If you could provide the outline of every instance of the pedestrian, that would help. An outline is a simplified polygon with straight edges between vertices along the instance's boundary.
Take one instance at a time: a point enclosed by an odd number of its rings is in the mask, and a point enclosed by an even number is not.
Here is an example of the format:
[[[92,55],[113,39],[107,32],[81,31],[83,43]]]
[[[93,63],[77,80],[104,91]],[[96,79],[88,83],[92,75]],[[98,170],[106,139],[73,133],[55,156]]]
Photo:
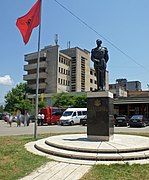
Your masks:
[[[21,114],[18,114],[17,119],[17,127],[20,127],[21,125]]]
[[[11,115],[10,114],[8,121],[8,122],[11,128],[12,124],[13,116]]]
[[[38,113],[37,120],[38,118],[37,124],[38,122],[38,127],[40,125],[42,120],[41,121],[42,116],[41,118],[41,113]]]
[[[42,112],[41,115],[41,125],[45,124],[44,123],[44,120],[45,116]]]
[[[29,126],[30,120],[29,116],[30,117],[29,113],[28,112],[26,115],[27,126]]]
[[[8,125],[9,123],[9,119],[10,115],[8,114],[6,114],[5,119],[7,123]]]

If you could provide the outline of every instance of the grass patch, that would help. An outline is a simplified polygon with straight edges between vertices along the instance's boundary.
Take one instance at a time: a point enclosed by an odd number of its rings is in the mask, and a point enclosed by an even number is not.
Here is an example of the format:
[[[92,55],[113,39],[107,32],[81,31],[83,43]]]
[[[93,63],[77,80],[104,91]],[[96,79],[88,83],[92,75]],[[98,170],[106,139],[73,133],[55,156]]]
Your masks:
[[[34,170],[49,161],[50,161],[50,159],[42,156],[36,155],[27,151],[24,146],[25,144],[29,142],[34,141],[33,135],[23,135],[19,136],[0,136],[0,180],[14,180],[25,176],[29,174]],[[65,133],[44,133],[46,134],[42,134],[38,135],[38,139],[45,138],[54,135],[67,134]],[[69,133],[72,134],[74,133]]]
[[[98,180],[96,179],[103,180],[140,180],[149,180],[149,164],[145,164],[139,165],[141,164],[137,164],[129,165],[128,163],[123,165],[121,164],[101,165],[94,165],[89,172],[82,177],[81,180]],[[149,137],[149,133],[142,133],[138,132],[140,133],[115,133],[118,134],[122,134],[144,136]]]
[[[88,173],[80,179],[83,180],[98,180],[96,179],[103,180],[138,180],[148,180],[149,178],[149,164],[142,165],[136,164],[132,165],[124,164],[126,165],[114,164],[112,165],[96,165],[91,169],[89,173]]]
[[[0,179],[3,180],[13,180],[23,177],[31,172],[38,167],[39,167],[46,162],[51,161],[45,157],[35,155],[27,151],[24,146],[26,143],[34,140],[32,136],[9,136],[5,137],[0,137]],[[44,135],[40,137],[44,137],[46,135]]]
[[[42,156],[35,155],[27,151],[24,146],[27,143],[31,141],[35,141],[32,135],[25,135],[23,136],[12,136],[0,137],[0,180],[13,180],[18,179],[25,176],[30,173],[34,170],[50,160],[50,159],[47,158]],[[149,178],[149,164],[143,165],[136,164],[132,165],[124,164],[126,165],[114,164],[112,165],[94,165],[90,171],[85,175],[83,176],[81,180],[94,180],[98,179],[103,180],[136,180],[148,180]],[[44,138],[47,137],[54,135],[67,134],[65,133],[60,133],[58,134],[46,134],[38,135],[38,139]],[[124,133],[122,134],[127,134],[145,136],[149,137],[149,133]]]

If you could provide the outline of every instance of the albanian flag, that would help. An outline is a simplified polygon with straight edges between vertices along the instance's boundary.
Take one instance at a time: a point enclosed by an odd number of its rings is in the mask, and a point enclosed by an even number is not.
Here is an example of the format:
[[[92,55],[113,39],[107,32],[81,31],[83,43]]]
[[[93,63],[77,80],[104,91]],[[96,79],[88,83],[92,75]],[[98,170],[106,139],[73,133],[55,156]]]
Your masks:
[[[24,43],[27,44],[30,38],[33,28],[37,27],[40,23],[40,12],[41,4],[41,0],[37,0],[37,1],[29,11],[28,13],[21,17],[17,19],[16,24],[16,25],[21,33],[23,38]]]

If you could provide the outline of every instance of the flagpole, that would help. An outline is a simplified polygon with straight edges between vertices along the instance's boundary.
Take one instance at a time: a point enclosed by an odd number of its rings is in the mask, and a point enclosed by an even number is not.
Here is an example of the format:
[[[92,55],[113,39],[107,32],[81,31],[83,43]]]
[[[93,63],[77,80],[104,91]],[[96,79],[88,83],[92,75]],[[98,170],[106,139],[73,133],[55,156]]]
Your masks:
[[[41,30],[41,14],[42,4],[42,0],[39,1],[41,1],[40,10],[40,22],[39,26],[38,39],[38,54],[37,63],[37,67],[36,82],[36,91],[35,106],[35,116],[36,120],[35,118],[34,131],[34,139],[37,139],[37,125],[38,117],[37,119],[38,115],[38,103],[39,105],[38,100],[39,86],[39,70],[40,66],[39,68],[40,64],[40,44]]]

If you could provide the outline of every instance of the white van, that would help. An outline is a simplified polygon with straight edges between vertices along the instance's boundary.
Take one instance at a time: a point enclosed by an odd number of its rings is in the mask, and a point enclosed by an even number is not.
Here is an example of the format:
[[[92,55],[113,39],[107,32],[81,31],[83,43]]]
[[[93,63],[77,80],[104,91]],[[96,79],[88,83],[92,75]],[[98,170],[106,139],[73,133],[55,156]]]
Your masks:
[[[70,108],[66,109],[63,113],[63,114],[60,119],[60,125],[67,125],[80,124],[80,120],[82,117],[83,119],[86,114],[87,116],[87,108]]]

